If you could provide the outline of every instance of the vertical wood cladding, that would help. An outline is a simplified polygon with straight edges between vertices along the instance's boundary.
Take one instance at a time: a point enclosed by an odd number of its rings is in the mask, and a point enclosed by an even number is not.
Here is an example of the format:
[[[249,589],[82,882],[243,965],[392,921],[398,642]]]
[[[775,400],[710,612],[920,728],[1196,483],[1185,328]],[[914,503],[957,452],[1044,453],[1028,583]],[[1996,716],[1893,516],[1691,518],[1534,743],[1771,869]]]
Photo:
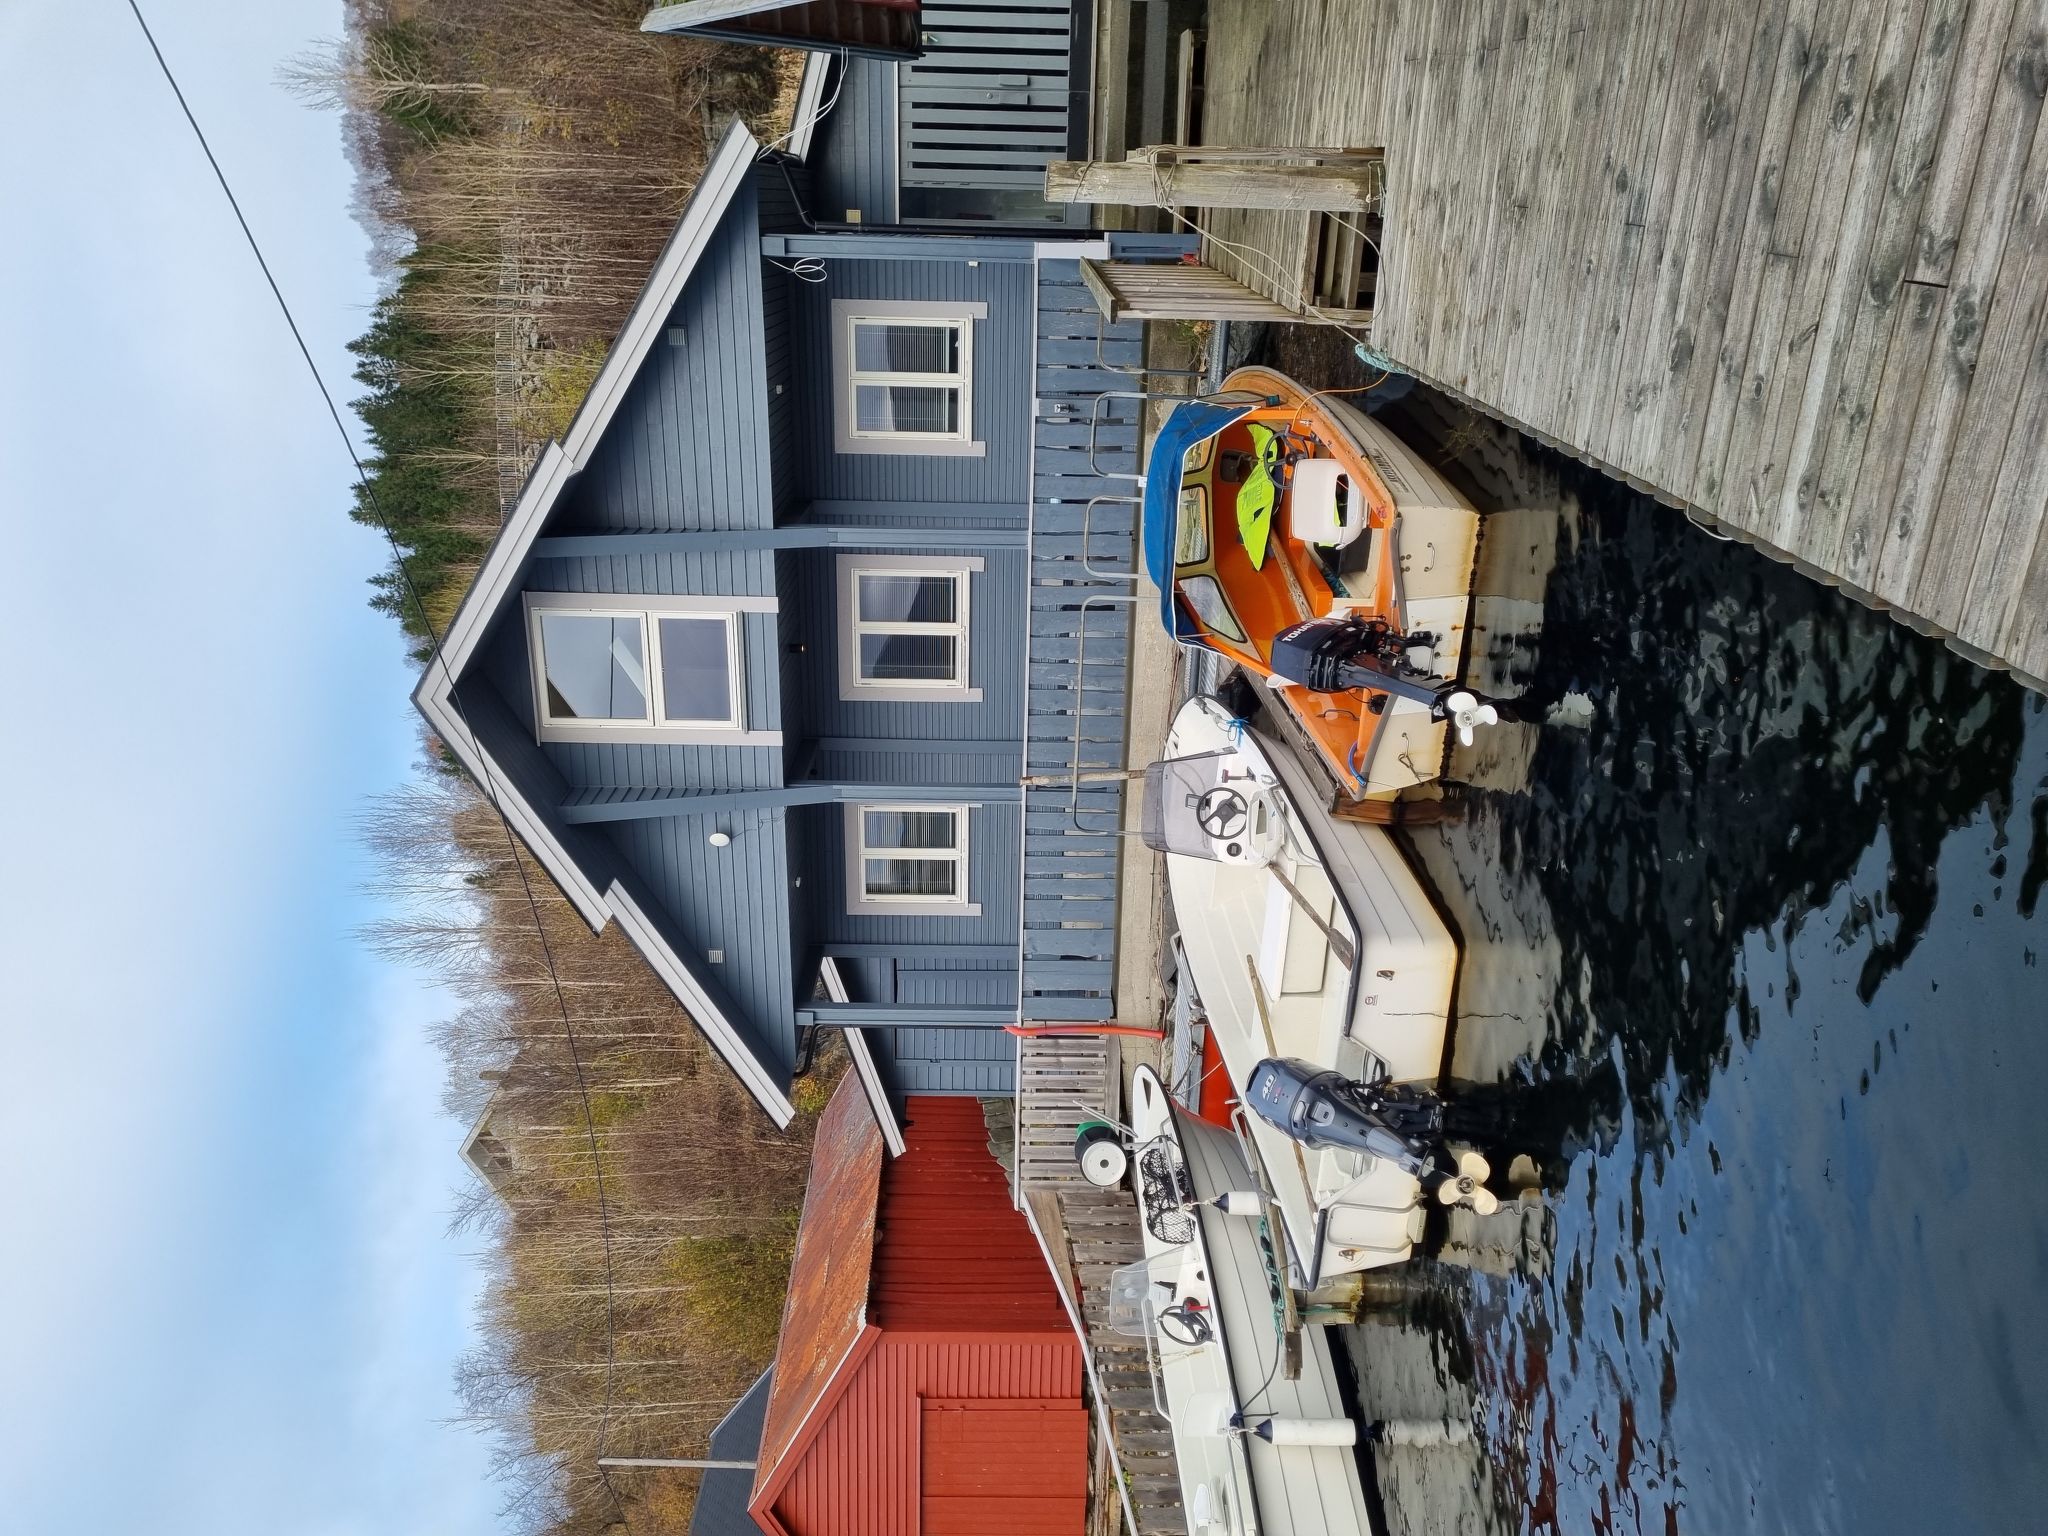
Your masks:
[[[883,1167],[867,1321],[882,1334],[835,1398],[772,1505],[788,1536],[899,1536],[918,1531],[999,1531],[1020,1536],[1080,1536],[1086,1511],[1087,1466],[1080,1352],[1034,1239],[1009,1200],[1006,1175],[987,1150],[985,1127],[976,1101],[916,1096],[906,1102],[906,1153]]]

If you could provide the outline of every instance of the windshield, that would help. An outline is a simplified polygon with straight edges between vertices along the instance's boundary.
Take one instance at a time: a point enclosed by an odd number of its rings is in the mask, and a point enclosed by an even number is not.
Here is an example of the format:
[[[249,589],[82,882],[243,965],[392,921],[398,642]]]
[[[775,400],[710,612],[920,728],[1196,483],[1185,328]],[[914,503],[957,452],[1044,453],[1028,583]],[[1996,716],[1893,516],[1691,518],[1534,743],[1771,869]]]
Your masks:
[[[1176,585],[1190,609],[1209,631],[1240,645],[1248,644],[1245,632],[1237,620],[1220,585],[1214,577],[1206,575],[1185,577]]]
[[[1180,493],[1176,532],[1175,561],[1178,566],[1194,565],[1206,561],[1210,546],[1208,488],[1200,484],[1184,485]]]
[[[1269,807],[1234,752],[1218,751],[1154,762],[1145,772],[1141,835],[1146,846],[1160,852],[1187,855],[1214,862],[1239,859],[1252,842],[1266,839]]]

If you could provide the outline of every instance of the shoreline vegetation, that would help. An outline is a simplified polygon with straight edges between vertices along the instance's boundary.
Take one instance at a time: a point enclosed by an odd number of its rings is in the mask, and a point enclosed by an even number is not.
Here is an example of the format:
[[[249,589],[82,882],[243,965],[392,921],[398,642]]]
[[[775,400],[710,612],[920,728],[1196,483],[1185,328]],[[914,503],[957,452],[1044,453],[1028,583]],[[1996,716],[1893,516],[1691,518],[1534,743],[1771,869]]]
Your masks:
[[[448,1069],[443,1102],[461,1124],[480,1124],[499,1180],[466,1189],[453,1222],[489,1244],[477,1342],[455,1371],[463,1421],[494,1437],[493,1467],[512,1529],[554,1536],[686,1527],[698,1474],[673,1470],[598,1470],[597,1456],[702,1456],[710,1431],[772,1356],[815,1120],[834,1069],[821,1067],[792,1090],[801,1118],[787,1133],[769,1124],[630,945],[614,930],[597,937],[432,741],[414,781],[369,809],[362,831],[394,913],[366,935],[378,951],[424,968],[461,1004],[434,1032]],[[406,563],[373,577],[371,604],[395,617],[418,658],[451,616],[540,446],[567,427],[702,168],[710,133],[735,111],[772,138],[795,93],[794,56],[640,34],[638,0],[348,0],[344,39],[286,66],[282,83],[312,105],[339,110],[384,293],[353,350],[368,450],[352,516],[390,529]]]

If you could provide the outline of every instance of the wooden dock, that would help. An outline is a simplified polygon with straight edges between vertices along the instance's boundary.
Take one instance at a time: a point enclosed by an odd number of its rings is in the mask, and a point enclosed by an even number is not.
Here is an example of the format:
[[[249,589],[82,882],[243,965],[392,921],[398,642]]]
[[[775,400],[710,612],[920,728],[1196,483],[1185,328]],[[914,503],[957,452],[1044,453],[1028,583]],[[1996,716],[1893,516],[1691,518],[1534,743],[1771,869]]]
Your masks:
[[[1203,143],[1385,147],[1386,208],[1370,342],[1417,376],[1910,623],[2040,688],[2048,671],[2048,129],[2048,0],[1272,0],[1210,7]],[[1310,213],[1207,210],[1205,261],[1293,310],[1315,301]]]
[[[1143,1241],[1135,1199],[1128,1189],[1101,1190],[1083,1186],[1030,1196],[1033,1215],[1063,1271],[1058,1276],[1076,1305],[1090,1359],[1090,1377],[1109,1422],[1117,1462],[1137,1536],[1165,1536],[1186,1531],[1171,1425],[1155,1411],[1144,1341],[1118,1333],[1109,1326],[1106,1301],[1108,1281],[1113,1269],[1143,1258]]]

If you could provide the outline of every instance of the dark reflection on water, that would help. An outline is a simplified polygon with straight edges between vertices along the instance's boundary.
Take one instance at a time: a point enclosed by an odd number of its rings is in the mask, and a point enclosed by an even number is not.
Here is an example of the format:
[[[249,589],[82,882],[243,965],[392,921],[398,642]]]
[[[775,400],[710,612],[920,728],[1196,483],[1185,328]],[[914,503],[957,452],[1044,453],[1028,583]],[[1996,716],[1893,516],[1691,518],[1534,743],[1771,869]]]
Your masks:
[[[1533,980],[1539,1019],[1509,1072],[1562,1093],[1569,1110],[1550,1147],[1554,1251],[1503,1276],[1436,1266],[1404,1329],[1368,1325],[1352,1332],[1370,1406],[1422,1412],[1427,1387],[1476,1413],[1484,1448],[1453,1468],[1445,1450],[1386,1453],[1380,1469],[1394,1528],[1559,1531],[2048,1530],[2048,1202],[2037,1130],[2048,1072],[2048,997],[2037,958],[2048,938],[2036,909],[2048,874],[2048,721],[2037,698],[1740,545],[1722,544],[1594,473],[1492,434],[1492,467],[1469,477],[1484,509],[1518,476],[1561,509],[1540,622],[1505,653],[1536,731],[1521,782],[1457,792],[1466,816],[1416,847],[1467,939],[1458,1049],[1469,1059],[1520,1005],[1496,999]],[[1441,438],[1444,415],[1412,401],[1404,430]]]

